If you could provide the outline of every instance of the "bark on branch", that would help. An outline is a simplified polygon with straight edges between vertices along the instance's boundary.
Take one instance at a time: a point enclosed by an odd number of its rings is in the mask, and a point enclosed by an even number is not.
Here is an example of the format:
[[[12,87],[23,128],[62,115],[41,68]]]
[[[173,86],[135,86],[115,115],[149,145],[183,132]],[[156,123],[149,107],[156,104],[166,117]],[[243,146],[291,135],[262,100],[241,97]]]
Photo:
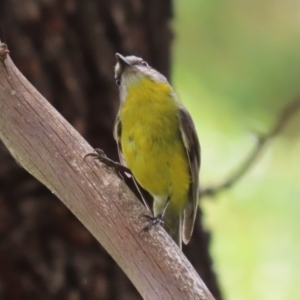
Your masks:
[[[136,287],[144,299],[197,299],[210,300],[214,299],[190,263],[162,228],[157,228],[149,232],[139,233],[145,225],[144,220],[139,217],[148,212],[112,170],[103,165],[90,160],[83,161],[83,157],[93,150],[79,134],[37,91],[24,77],[15,66],[9,56],[0,65],[0,138],[20,165],[40,181],[65,204],[88,229],[110,254],[124,271]]]

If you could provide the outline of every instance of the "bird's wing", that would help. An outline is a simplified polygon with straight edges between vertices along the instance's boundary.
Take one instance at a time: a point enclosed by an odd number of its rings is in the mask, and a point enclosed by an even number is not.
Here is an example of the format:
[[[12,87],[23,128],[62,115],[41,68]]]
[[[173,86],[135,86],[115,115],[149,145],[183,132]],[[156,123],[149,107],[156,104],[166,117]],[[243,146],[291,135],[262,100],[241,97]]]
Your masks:
[[[201,160],[200,146],[196,130],[192,119],[188,111],[181,105],[179,108],[179,113],[180,129],[182,138],[186,151],[189,162],[190,172],[191,178],[188,201],[184,211],[183,228],[183,241],[186,245],[190,239],[192,234],[198,207],[199,187],[199,172]]]
[[[118,152],[120,163],[125,166],[128,167],[124,158],[122,151],[121,141],[122,125],[119,115],[119,113],[116,118],[114,126],[114,130],[113,134],[115,139],[117,143]],[[138,183],[134,177],[129,174],[128,173],[128,177],[132,177],[135,185],[145,205],[149,212],[151,212],[151,210],[149,206],[149,200],[150,196]]]
[[[122,124],[120,119],[119,114],[118,114],[115,121],[113,135],[117,143],[118,152],[119,158],[121,164],[127,167],[126,163],[123,156],[121,144],[121,140]],[[130,173],[129,175],[128,173],[129,177],[131,177]]]

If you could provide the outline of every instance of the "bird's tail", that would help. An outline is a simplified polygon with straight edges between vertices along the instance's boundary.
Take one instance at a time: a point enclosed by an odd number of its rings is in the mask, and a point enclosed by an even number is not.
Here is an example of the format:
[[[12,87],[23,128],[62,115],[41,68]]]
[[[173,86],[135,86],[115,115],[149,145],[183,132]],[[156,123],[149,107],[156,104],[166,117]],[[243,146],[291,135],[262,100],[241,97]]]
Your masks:
[[[181,250],[182,248],[182,216],[181,214],[179,215],[174,216],[174,215],[171,216],[166,213],[165,217],[164,218],[164,226],[166,230],[179,247]]]
[[[168,203],[168,199],[166,204],[166,201],[161,201],[161,198],[156,197],[158,198],[155,198],[153,208],[154,216],[157,216],[162,213],[165,208],[166,210],[163,218],[164,224],[164,228],[180,248],[181,250],[182,246],[182,227],[183,213],[179,213],[177,207],[172,204],[172,202]]]

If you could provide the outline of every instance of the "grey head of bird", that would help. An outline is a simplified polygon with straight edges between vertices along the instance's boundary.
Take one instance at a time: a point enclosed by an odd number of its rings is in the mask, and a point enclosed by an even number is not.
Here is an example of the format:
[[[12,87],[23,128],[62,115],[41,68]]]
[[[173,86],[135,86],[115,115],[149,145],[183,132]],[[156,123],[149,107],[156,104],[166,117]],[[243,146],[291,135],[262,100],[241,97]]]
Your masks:
[[[117,84],[120,88],[120,90],[125,90],[132,84],[140,80],[144,77],[146,77],[155,82],[164,83],[168,83],[167,79],[163,75],[153,68],[149,66],[147,62],[140,57],[132,56],[127,56],[125,57],[118,53],[116,55],[117,63],[115,67],[115,79]]]

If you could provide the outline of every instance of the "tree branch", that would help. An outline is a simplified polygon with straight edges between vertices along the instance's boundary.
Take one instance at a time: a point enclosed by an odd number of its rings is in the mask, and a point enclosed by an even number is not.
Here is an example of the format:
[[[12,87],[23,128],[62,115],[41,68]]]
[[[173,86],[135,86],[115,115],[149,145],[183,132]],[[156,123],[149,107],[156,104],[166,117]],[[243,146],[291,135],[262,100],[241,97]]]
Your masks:
[[[79,134],[37,91],[24,77],[14,65],[6,52],[0,63],[0,138],[17,161],[23,167],[46,186],[60,199],[89,230],[121,267],[136,287],[144,299],[197,299],[210,300],[214,299],[192,266],[180,250],[161,227],[139,234],[146,222],[139,216],[147,213],[145,207],[140,203],[129,189],[112,170],[100,163],[95,163],[91,158],[84,161],[83,157],[93,150]]]
[[[261,153],[264,147],[270,140],[278,135],[283,129],[287,123],[300,109],[300,98],[296,98],[296,99],[285,106],[279,115],[275,123],[271,129],[267,134],[263,135],[257,135],[258,141],[255,147],[249,155],[245,160],[232,175],[220,184],[215,186],[204,188],[200,193],[200,197],[207,196],[214,196],[219,193],[231,187],[247,173]]]

